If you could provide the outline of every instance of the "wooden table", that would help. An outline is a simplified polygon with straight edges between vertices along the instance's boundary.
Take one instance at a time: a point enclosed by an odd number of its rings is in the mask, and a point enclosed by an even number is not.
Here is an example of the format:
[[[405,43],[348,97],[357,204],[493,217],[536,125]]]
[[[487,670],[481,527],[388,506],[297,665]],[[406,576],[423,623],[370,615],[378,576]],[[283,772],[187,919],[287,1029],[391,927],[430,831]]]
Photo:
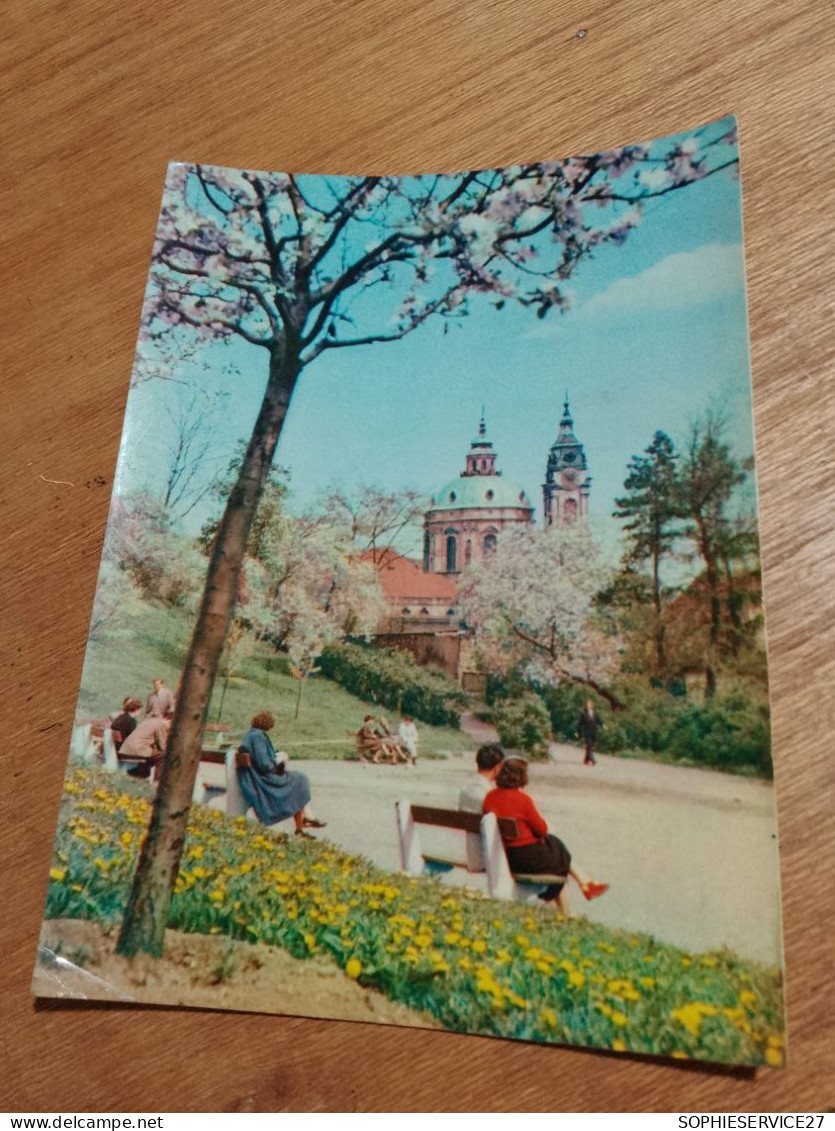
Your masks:
[[[833,9],[826,1],[614,0],[590,4],[575,0],[359,0],[137,2],[12,0],[4,25],[2,222],[5,250],[0,280],[4,387],[2,454],[4,701],[2,985],[4,1106],[13,1111],[416,1111],[515,1110],[818,1111],[835,1104],[831,987],[835,956],[832,891],[833,683],[833,400],[825,366],[832,355],[832,123]],[[733,110],[741,121],[751,329],[785,902],[791,1066],[784,1072],[727,1071],[427,1032],[266,1016],[34,1003],[28,991],[57,807],[164,167],[171,158],[254,168],[341,172],[399,172],[486,166],[592,150],[682,130]]]

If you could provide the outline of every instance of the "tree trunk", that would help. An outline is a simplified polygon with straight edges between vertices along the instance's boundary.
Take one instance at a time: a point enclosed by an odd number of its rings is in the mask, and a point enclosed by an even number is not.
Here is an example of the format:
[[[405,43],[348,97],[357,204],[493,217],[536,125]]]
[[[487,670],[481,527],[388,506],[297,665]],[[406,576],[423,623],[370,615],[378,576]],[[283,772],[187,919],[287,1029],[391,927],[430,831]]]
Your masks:
[[[654,616],[654,640],[656,659],[656,672],[659,677],[663,675],[666,669],[666,659],[664,645],[665,627],[662,621],[662,615],[660,585],[660,555],[657,551],[653,553],[652,577]]]
[[[300,673],[298,680],[298,687],[295,706],[294,719],[298,719],[304,679]]]
[[[147,833],[144,839],[117,946],[118,953],[129,956],[141,951],[161,956],[171,897],[179,868],[209,702],[228,628],[234,611],[238,582],[249,532],[267,479],[300,368],[298,343],[281,336],[271,347],[269,375],[264,398],[235,486],[231,491],[214,541],[201,604],[181,678],[174,720],[162,764],[162,772]]]
[[[710,612],[709,656],[705,669],[706,682],[705,687],[705,695],[707,699],[715,697],[717,687],[716,674],[712,659],[716,656],[721,626],[721,607],[719,589],[719,581],[716,557],[706,523],[702,517],[697,517],[700,550],[706,569],[705,573],[708,589]]]

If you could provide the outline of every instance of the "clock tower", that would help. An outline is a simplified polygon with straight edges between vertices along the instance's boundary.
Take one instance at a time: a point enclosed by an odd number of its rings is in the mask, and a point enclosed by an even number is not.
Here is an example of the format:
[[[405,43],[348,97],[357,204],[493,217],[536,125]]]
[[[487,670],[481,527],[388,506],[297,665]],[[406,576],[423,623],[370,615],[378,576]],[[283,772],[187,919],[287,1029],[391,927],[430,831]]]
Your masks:
[[[588,473],[585,452],[573,432],[573,421],[569,409],[568,394],[566,393],[563,416],[559,424],[558,435],[549,452],[543,489],[544,522],[546,527],[587,520],[591,478]]]

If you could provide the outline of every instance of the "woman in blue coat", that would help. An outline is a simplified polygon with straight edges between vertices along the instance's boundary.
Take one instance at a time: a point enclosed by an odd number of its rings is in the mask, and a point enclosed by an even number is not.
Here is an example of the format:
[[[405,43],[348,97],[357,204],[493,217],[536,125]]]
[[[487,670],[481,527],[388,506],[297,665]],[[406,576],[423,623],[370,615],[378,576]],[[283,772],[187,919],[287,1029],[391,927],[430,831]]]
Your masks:
[[[304,827],[325,827],[323,822],[307,818],[304,811],[311,798],[309,778],[303,773],[285,770],[283,763],[277,761],[275,749],[267,733],[275,726],[275,718],[270,712],[262,712],[252,719],[251,728],[239,745],[236,759],[238,778],[242,793],[262,824],[269,825],[292,817],[295,825],[295,835],[309,838]]]

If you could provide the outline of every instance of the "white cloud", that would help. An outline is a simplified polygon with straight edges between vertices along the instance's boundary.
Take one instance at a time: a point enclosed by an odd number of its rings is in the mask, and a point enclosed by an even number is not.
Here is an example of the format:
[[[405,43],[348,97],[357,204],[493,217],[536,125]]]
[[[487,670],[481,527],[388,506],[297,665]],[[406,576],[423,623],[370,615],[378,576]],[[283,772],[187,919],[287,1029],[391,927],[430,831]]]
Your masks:
[[[590,298],[579,310],[584,314],[623,313],[697,306],[742,291],[744,283],[742,244],[714,244],[703,246],[693,251],[672,254],[635,276],[616,280],[604,291]]]

